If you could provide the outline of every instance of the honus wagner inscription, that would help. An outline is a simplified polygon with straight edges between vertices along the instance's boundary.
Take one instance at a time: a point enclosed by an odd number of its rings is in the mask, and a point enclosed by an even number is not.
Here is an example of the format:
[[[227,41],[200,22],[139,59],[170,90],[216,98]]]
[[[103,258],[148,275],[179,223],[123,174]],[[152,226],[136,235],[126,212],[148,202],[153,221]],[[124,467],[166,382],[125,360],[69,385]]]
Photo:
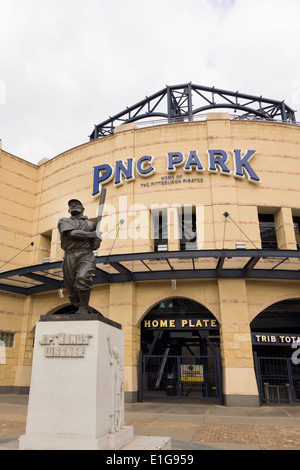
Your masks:
[[[42,340],[40,341],[40,345],[45,346],[44,351],[45,357],[50,357],[81,358],[85,357],[86,346],[88,346],[93,335],[87,334],[72,334],[60,333],[55,335],[48,334],[42,336]]]

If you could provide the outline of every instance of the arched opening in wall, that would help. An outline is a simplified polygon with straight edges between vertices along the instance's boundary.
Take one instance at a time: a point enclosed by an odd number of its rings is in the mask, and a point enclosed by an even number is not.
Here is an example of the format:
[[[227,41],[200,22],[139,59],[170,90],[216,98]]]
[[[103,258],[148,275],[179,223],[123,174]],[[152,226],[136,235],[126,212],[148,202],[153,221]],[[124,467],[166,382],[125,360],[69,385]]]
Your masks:
[[[292,403],[300,401],[300,372],[299,367],[300,359],[300,299],[290,299],[273,304],[264,310],[254,318],[250,325],[251,329],[255,367],[261,403]]]
[[[140,380],[139,394],[140,401],[144,398],[163,398],[196,399],[211,400],[220,403],[222,392],[219,347],[220,343],[219,324],[211,312],[202,304],[186,298],[170,298],[161,301],[154,306],[143,319],[141,325],[141,337]]]

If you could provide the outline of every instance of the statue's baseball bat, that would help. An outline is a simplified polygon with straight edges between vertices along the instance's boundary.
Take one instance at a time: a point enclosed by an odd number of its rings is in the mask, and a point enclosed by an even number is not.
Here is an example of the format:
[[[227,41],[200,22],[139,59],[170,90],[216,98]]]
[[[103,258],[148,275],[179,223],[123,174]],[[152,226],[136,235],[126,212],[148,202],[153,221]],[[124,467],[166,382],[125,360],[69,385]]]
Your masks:
[[[98,211],[97,227],[96,227],[98,238],[102,238],[101,237],[100,225],[103,213],[106,195],[106,188],[104,188],[102,187],[100,195]]]

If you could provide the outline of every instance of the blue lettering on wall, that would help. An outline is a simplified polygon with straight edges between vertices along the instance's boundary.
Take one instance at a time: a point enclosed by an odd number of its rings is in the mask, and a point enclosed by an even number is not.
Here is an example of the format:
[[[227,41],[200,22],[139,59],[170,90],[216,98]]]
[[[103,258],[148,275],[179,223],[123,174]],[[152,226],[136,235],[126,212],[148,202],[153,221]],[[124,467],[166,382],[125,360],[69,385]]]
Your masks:
[[[184,157],[182,153],[180,152],[170,152],[168,153],[167,154],[167,170],[168,172],[172,172],[176,171],[176,168],[184,163]]]
[[[205,169],[204,168],[201,162],[197,151],[190,151],[185,165],[184,167],[184,171],[189,172],[191,172],[193,166],[198,171],[202,171]]]
[[[107,183],[113,178],[114,174],[114,169],[111,165],[107,164],[103,164],[94,167],[93,194],[93,196],[97,194],[100,191],[102,182],[103,183]]]
[[[109,164],[102,164],[94,167],[93,192],[93,196],[99,193],[102,184],[106,184],[114,178],[114,185],[119,186],[123,184],[123,178],[128,182],[135,180],[135,169],[140,176],[145,178],[154,174],[156,170],[153,165],[154,157],[146,155],[139,158],[137,162],[133,158],[129,158],[125,161],[119,160],[115,162],[114,167]],[[175,173],[178,167],[183,166],[183,171],[191,173],[194,170],[198,172],[205,170],[196,150],[193,150],[188,153],[187,159],[182,152],[167,152],[167,173]],[[260,183],[260,179],[250,165],[250,161],[257,151],[253,150],[247,150],[243,156],[241,149],[234,149],[232,153],[235,177],[244,178],[246,174],[250,182]],[[230,169],[227,165],[228,159],[228,155],[226,151],[218,149],[207,150],[208,158],[208,172],[230,175],[231,173]]]
[[[212,172],[217,172],[219,167],[221,173],[229,175],[231,172],[229,168],[228,168],[226,164],[228,160],[228,156],[226,152],[223,150],[208,150],[209,167],[208,170]]]
[[[234,167],[235,168],[234,175],[238,177],[244,177],[246,172],[247,177],[251,181],[260,182],[260,179],[256,174],[252,168],[249,163],[249,160],[255,155],[256,151],[257,150],[247,150],[243,158],[241,155],[243,151],[239,150],[233,150],[232,153],[233,153]]]
[[[131,181],[135,179],[133,166],[134,160],[133,158],[129,158],[131,159],[127,159],[127,168],[125,163],[121,160],[120,161],[116,161],[115,174],[115,186],[118,186],[123,184],[122,174],[123,176],[124,174],[126,181]]]
[[[150,176],[155,170],[156,169],[152,166],[153,158],[152,156],[142,156],[137,162],[136,168],[138,173],[142,176]],[[145,168],[145,162],[149,163],[149,164],[148,168]]]

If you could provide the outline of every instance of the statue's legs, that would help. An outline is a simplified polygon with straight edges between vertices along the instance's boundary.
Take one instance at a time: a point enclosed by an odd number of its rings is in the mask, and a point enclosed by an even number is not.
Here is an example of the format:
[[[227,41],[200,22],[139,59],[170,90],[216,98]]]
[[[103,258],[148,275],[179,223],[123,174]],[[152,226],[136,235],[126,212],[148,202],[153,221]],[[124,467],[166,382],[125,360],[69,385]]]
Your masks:
[[[69,294],[69,299],[71,304],[78,308],[79,306],[79,298],[77,289],[75,288],[76,272],[76,265],[77,263],[75,253],[65,253],[63,261],[63,275],[65,287]]]
[[[90,290],[86,291],[78,291],[79,297],[79,307],[76,313],[79,314],[85,314],[90,313],[89,301],[90,295]]]
[[[67,253],[65,254],[63,266],[63,270],[65,285],[69,293],[70,302],[77,307],[79,307],[77,313],[89,313],[90,311],[89,304],[90,292],[93,288],[92,278],[95,268],[95,258],[92,251],[78,251],[80,252]]]

